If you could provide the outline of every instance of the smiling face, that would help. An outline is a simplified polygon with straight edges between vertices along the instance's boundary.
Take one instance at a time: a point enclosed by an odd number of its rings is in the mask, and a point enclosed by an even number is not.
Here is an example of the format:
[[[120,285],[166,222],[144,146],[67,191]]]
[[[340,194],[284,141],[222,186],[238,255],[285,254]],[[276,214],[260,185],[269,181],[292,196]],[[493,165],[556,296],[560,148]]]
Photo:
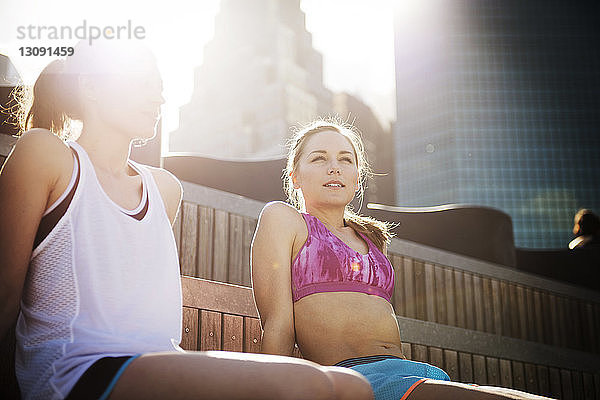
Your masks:
[[[307,209],[317,206],[337,206],[344,207],[351,202],[359,185],[359,173],[355,151],[350,141],[342,134],[333,130],[324,130],[313,134],[306,138],[301,152],[298,157],[297,165],[292,174],[292,180],[295,188],[301,190]]]

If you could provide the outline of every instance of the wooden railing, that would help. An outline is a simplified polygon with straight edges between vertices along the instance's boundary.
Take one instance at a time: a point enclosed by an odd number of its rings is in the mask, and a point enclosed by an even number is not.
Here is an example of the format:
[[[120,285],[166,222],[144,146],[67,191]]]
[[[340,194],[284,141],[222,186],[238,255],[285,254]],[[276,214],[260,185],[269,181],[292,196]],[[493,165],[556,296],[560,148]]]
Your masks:
[[[395,270],[395,289],[392,301],[397,315],[414,319],[556,346],[596,353],[600,352],[600,293],[497,265],[402,240],[394,239],[389,249],[389,255]],[[250,286],[249,251],[258,216],[264,203],[208,188],[184,182],[184,202],[174,229],[180,252],[182,274],[236,284]]]

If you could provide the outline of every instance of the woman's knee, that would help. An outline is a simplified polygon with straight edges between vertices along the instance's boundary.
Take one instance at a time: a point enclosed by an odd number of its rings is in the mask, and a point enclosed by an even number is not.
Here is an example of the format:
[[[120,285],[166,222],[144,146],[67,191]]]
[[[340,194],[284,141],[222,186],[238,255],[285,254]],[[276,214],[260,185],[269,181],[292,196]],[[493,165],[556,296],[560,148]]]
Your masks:
[[[362,400],[373,399],[373,394],[372,389],[367,379],[359,373],[348,368],[336,367],[324,367],[327,374],[333,383],[334,390],[336,395],[335,399],[354,400]]]

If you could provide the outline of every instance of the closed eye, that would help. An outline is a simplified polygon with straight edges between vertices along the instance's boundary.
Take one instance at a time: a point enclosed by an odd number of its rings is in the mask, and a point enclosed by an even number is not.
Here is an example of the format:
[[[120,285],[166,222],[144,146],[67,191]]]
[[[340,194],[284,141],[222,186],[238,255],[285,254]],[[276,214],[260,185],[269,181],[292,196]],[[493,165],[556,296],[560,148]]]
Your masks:
[[[318,156],[312,159],[313,163],[314,161],[325,160],[325,157],[323,156]]]
[[[353,160],[352,159],[348,157],[345,157],[340,160],[345,161],[350,163],[353,163]]]

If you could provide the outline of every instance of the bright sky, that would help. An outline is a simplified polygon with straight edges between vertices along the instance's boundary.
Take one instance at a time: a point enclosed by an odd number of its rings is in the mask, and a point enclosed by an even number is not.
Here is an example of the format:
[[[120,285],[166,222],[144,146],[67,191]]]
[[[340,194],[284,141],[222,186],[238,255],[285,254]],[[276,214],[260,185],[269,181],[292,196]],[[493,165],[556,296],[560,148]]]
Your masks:
[[[213,37],[214,19],[219,9],[219,0],[199,0],[195,1],[171,0],[159,6],[149,6],[150,2],[139,0],[109,0],[89,2],[74,0],[39,1],[29,0],[0,0],[0,53],[9,56],[26,83],[32,84],[41,70],[53,58],[49,57],[22,56],[18,48],[24,46],[73,46],[78,40],[39,40],[18,38],[18,26],[68,26],[74,29],[86,22],[87,27],[123,26],[130,21],[133,27],[140,26],[144,28],[147,42],[156,54],[164,83],[164,95],[167,101],[163,109],[163,132],[170,132],[178,127],[178,108],[189,101],[193,87],[193,69],[202,63],[204,45]],[[333,91],[344,91],[361,97],[385,121],[395,120],[395,96],[393,30],[393,0],[301,0],[301,8],[306,14],[307,30],[313,34],[313,45],[324,56],[324,84]]]

